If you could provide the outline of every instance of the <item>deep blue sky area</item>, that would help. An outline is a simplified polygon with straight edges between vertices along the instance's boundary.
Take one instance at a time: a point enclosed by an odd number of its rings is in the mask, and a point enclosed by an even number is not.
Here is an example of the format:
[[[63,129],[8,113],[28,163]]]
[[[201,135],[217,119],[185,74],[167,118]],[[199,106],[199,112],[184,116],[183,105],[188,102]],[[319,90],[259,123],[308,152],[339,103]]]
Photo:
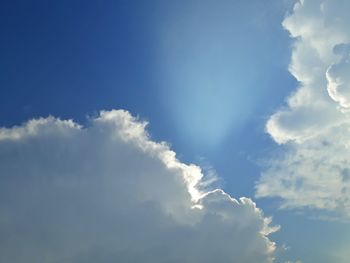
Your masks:
[[[104,109],[122,108],[150,122],[149,131],[154,139],[168,141],[182,161],[200,163],[214,168],[223,179],[223,186],[234,195],[252,195],[254,182],[259,174],[254,162],[262,156],[271,143],[264,131],[264,122],[271,112],[283,103],[283,99],[297,84],[287,71],[290,54],[290,39],[280,24],[291,3],[287,1],[223,1],[220,6],[211,1],[62,1],[2,1],[0,11],[1,38],[0,43],[0,86],[1,90],[0,105],[0,125],[11,126],[35,117],[51,115],[86,122],[86,117]]]
[[[79,120],[84,120],[86,114],[90,114],[101,109],[118,108],[127,108],[134,112],[138,111],[148,113],[146,109],[150,107],[151,81],[150,63],[153,52],[151,42],[150,24],[149,19],[153,16],[142,11],[147,7],[142,2],[116,1],[9,1],[1,7],[1,66],[1,87],[5,92],[6,96],[1,96],[1,120],[2,124],[10,125],[34,116],[41,116],[51,114],[65,118],[73,118]]]

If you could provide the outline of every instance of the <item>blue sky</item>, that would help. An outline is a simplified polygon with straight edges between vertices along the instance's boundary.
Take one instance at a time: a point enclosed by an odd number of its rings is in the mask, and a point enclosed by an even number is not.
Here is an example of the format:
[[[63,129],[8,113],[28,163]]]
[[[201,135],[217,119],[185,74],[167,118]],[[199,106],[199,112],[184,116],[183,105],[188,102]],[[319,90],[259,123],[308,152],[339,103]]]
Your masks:
[[[284,262],[346,262],[346,248],[349,244],[347,170],[345,146],[347,118],[347,73],[349,69],[346,50],[349,33],[345,26],[347,21],[341,10],[346,9],[346,1],[336,2],[311,0],[303,2],[267,0],[173,1],[19,1],[13,0],[0,2],[0,126],[5,128],[0,129],[0,161],[5,167],[3,171],[15,178],[22,172],[8,168],[5,164],[16,163],[16,156],[23,161],[23,167],[46,166],[49,174],[60,174],[49,159],[48,164],[39,156],[25,159],[26,151],[35,153],[51,139],[53,145],[63,138],[56,134],[46,138],[46,128],[33,128],[38,137],[35,142],[44,136],[43,143],[22,150],[33,142],[12,146],[13,134],[32,134],[25,121],[51,116],[62,119],[70,119],[86,127],[87,133],[95,134],[95,129],[105,129],[108,138],[110,128],[100,124],[112,118],[129,120],[131,127],[144,120],[148,122],[149,141],[164,141],[170,144],[180,162],[198,164],[206,174],[215,173],[219,179],[209,190],[218,186],[234,198],[244,196],[253,199],[266,216],[273,216],[273,223],[282,228],[268,237],[277,244],[270,258],[248,259],[252,262]],[[123,113],[102,115],[101,110],[123,109],[140,119],[131,121]],[[63,252],[54,250],[45,262],[58,262]],[[344,57],[340,60],[331,52],[337,44],[344,49]],[[130,172],[123,164],[114,168],[118,176]],[[141,180],[135,191],[158,184]],[[61,123],[48,121],[45,125],[59,129],[69,129]],[[150,172],[158,166],[146,158],[141,160],[141,166],[150,162]],[[80,142],[75,149],[89,148],[89,141]],[[96,146],[104,157],[112,150]],[[116,144],[117,149],[126,149],[125,157],[132,147]],[[344,139],[344,144],[330,140],[334,135]],[[9,251],[22,245],[8,241]],[[97,144],[106,142],[91,135],[91,141]],[[87,256],[78,254],[71,257],[77,262]],[[13,202],[15,219],[20,203]],[[72,164],[61,161],[67,165],[63,170],[69,173]],[[77,159],[75,171],[82,167],[81,159]],[[49,151],[61,156],[58,149],[48,147]],[[340,17],[338,23],[331,20],[335,13]],[[0,209],[11,206],[3,200]],[[115,128],[123,131],[129,128],[122,125]],[[163,217],[154,212],[153,216],[161,221]],[[25,127],[23,133],[12,126]],[[200,259],[196,254],[187,260]],[[342,183],[338,182],[339,173],[343,176]],[[329,160],[329,166],[322,166],[325,160]],[[319,145],[332,145],[326,150]],[[48,206],[61,204],[57,200]],[[222,262],[232,262],[223,256]],[[332,190],[326,191],[328,181]],[[124,156],[116,151],[114,156]],[[137,258],[127,259],[137,263]],[[8,194],[16,195],[16,189]],[[146,154],[155,155],[147,149]],[[320,92],[316,87],[325,87]],[[129,166],[140,164],[136,161]]]
[[[224,1],[219,6],[212,2],[190,1],[167,3],[160,1],[150,1],[147,5],[137,1],[106,1],[102,3],[87,0],[84,5],[62,1],[58,3],[30,2],[24,4],[12,0],[2,8],[2,28],[4,32],[2,44],[2,71],[1,86],[5,95],[1,97],[1,126],[9,126],[21,123],[30,118],[50,115],[85,122],[87,116],[96,114],[102,109],[122,108],[150,122],[150,133],[154,139],[168,141],[184,161],[199,161],[203,158],[220,172],[221,176],[230,180],[231,174],[241,162],[270,144],[270,140],[264,134],[265,121],[297,83],[287,70],[290,54],[291,41],[280,23],[290,5],[271,1],[265,3],[236,1]],[[236,189],[239,194],[251,194],[252,180],[244,190]],[[241,140],[242,136],[254,139]],[[238,169],[248,169],[246,164]]]

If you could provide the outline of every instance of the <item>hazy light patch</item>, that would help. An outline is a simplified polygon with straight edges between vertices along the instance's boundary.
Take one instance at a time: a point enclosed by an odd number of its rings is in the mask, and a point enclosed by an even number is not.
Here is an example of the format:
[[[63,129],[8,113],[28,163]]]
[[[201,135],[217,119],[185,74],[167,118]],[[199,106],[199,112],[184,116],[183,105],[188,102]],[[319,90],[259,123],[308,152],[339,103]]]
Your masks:
[[[229,135],[240,129],[255,110],[255,106],[265,93],[259,78],[264,74],[263,57],[264,49],[272,49],[257,42],[263,38],[261,21],[267,21],[262,17],[255,17],[255,12],[261,14],[257,7],[252,8],[235,1],[223,1],[219,6],[213,2],[200,2],[193,1],[189,4],[175,7],[173,11],[164,15],[164,21],[159,27],[159,48],[157,60],[158,66],[157,70],[161,84],[161,94],[165,109],[169,111],[180,133],[185,137],[196,143],[212,146],[217,145]],[[256,30],[255,34],[249,34],[250,30]]]
[[[347,263],[350,257],[350,253],[349,249],[348,244],[344,244],[339,250],[334,253],[334,257],[337,258],[338,262],[341,263]]]
[[[226,137],[233,126],[240,126],[247,117],[250,110],[247,104],[249,100],[248,94],[244,94],[238,90],[242,84],[234,80],[234,76],[230,76],[228,72],[219,72],[219,65],[217,71],[210,70],[214,63],[192,61],[193,65],[186,65],[182,71],[185,70],[189,73],[184,72],[174,73],[185,78],[181,80],[172,82],[174,86],[167,90],[164,95],[170,97],[165,100],[170,102],[170,110],[177,125],[185,135],[195,139],[195,142],[211,144],[216,144]],[[197,69],[195,65],[200,65]]]

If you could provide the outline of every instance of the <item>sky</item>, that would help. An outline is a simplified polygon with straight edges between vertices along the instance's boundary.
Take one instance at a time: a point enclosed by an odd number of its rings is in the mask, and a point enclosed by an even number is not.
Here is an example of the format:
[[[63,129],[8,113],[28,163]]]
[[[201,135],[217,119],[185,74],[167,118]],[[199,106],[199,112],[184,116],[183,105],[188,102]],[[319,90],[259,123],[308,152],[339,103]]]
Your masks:
[[[81,1],[5,0],[0,2],[0,262],[61,262],[167,262],[312,263],[349,263],[350,231],[350,164],[349,160],[350,58],[349,2],[345,0],[260,0],[114,1]]]

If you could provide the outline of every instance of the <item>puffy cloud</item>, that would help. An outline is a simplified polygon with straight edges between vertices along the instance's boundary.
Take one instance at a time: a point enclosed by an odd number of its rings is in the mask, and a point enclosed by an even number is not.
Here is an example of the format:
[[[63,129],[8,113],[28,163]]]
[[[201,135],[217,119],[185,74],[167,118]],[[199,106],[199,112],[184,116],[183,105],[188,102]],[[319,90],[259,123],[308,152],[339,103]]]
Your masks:
[[[328,92],[330,96],[334,101],[338,102],[343,109],[347,109],[350,108],[350,73],[349,75],[350,69],[350,44],[342,44],[335,46],[334,51],[341,54],[342,58],[340,62],[334,64],[329,67],[326,73],[328,84]]]
[[[288,145],[285,153],[269,163],[269,168],[265,170],[258,184],[257,193],[258,196],[273,196],[283,198],[282,207],[287,208],[298,208],[303,207],[316,208],[328,211],[335,211],[341,216],[350,216],[350,162],[348,158],[350,153],[349,144],[349,126],[345,124],[342,128],[338,126],[318,136],[303,143],[295,145]]]
[[[349,53],[350,31],[348,27],[350,20],[346,10],[350,9],[350,2],[345,0],[306,0],[296,3],[293,12],[285,18],[283,25],[295,39],[290,66],[290,71],[300,83],[299,87],[287,100],[287,105],[269,118],[266,127],[267,131],[276,142],[284,145],[279,155],[268,162],[268,168],[264,171],[260,180],[257,184],[257,196],[262,197],[272,196],[282,198],[282,207],[304,207],[315,208],[334,212],[338,215],[350,217],[349,156],[350,122],[348,109],[350,105],[350,70]]]
[[[51,117],[32,120],[20,126],[0,129],[0,261],[18,263],[57,262],[192,262],[246,262],[252,263],[273,262],[275,245],[267,236],[279,228],[270,226],[271,218],[265,218],[252,200],[247,198],[234,199],[221,190],[205,190],[199,187],[203,181],[203,174],[198,166],[185,164],[176,159],[175,153],[166,144],[153,142],[145,130],[146,123],[133,118],[127,111],[115,110],[102,113],[84,128],[71,120],[65,121]]]

